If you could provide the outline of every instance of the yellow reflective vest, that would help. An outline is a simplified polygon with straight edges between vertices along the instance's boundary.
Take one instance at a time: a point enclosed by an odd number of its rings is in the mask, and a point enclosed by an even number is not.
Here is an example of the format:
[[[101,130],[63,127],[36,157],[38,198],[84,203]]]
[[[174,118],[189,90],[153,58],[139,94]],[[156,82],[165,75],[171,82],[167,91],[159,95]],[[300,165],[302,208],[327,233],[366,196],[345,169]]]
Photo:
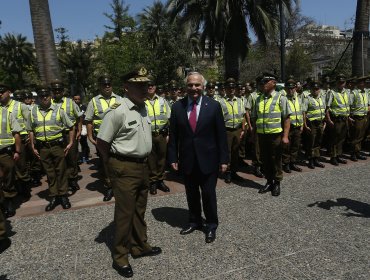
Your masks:
[[[242,127],[242,123],[245,115],[245,112],[244,103],[242,99],[234,96],[232,100],[228,100],[228,98],[221,98],[219,101],[223,112],[225,124],[226,128],[230,128],[237,129]]]
[[[0,126],[1,124],[0,133],[0,149],[2,149],[12,145],[15,144],[15,140],[12,133],[10,125],[10,116],[11,112],[6,108],[0,106]]]
[[[151,121],[151,127],[152,131],[158,132],[160,130],[165,127],[168,123],[168,118],[167,105],[165,99],[161,97],[155,96],[153,100],[147,100],[145,101],[148,112],[148,115]],[[154,103],[150,102],[154,100]]]
[[[63,134],[64,126],[62,122],[60,112],[61,108],[58,106],[52,105],[47,111],[42,113],[39,108],[39,106],[33,106],[30,117],[32,125],[35,128],[33,129],[35,136],[36,140],[46,142],[53,141],[62,138]]]
[[[274,91],[269,98],[265,98],[265,94],[262,94],[257,97],[255,106],[256,106],[257,119],[256,121],[257,133],[264,134],[269,134],[280,133],[283,131],[282,126],[282,110],[280,107],[280,99],[282,95],[281,93]]]
[[[93,119],[94,130],[98,133],[101,124],[107,110],[107,109],[115,103],[117,98],[115,95],[112,95],[108,103],[105,98],[100,98],[103,96],[99,95],[92,99],[92,101],[94,109],[94,121]]]

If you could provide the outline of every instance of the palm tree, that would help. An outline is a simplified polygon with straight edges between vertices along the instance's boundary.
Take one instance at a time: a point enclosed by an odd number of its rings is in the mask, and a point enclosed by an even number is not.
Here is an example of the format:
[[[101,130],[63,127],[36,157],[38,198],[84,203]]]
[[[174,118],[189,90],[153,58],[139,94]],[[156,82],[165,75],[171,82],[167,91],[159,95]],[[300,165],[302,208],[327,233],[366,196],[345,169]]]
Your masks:
[[[369,26],[370,4],[369,0],[357,0],[357,4],[355,24],[354,32],[353,37],[353,44],[352,67],[352,76],[362,76],[368,73],[368,52]]]
[[[250,44],[250,31],[254,32],[260,44],[265,44],[272,33],[277,31],[279,20],[279,15],[278,6],[281,2],[287,14],[291,12],[293,2],[297,2],[297,0],[267,0],[263,1],[255,0],[169,0],[168,9],[170,10],[173,17],[179,16],[185,28],[190,29],[196,27],[202,34],[201,40],[203,49],[207,48],[212,59],[217,49],[223,50],[225,68],[225,77],[230,77],[239,78],[239,70],[240,62],[246,58]]]
[[[8,33],[0,38],[0,64],[2,69],[10,76],[15,76],[14,86],[18,88],[23,87],[25,83],[24,78],[24,73],[27,69],[27,68],[32,66],[34,61],[33,48],[32,44],[28,42],[26,37],[21,35],[22,34],[15,35]]]
[[[60,79],[59,65],[56,50],[49,8],[48,0],[29,0],[31,16],[36,52],[37,61],[39,70],[40,77],[42,82],[48,84],[54,79]]]

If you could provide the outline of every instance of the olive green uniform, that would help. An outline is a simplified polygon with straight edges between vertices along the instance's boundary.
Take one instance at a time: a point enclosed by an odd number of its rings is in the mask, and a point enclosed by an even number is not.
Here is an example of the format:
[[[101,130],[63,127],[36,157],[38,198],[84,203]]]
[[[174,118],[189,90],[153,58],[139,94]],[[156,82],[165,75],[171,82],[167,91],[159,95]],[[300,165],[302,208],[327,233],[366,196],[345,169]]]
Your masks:
[[[259,144],[265,177],[269,183],[274,181],[279,182],[283,180],[282,165],[282,133],[284,120],[291,115],[292,111],[291,110],[286,97],[280,93],[273,91],[270,96],[262,94],[257,98],[252,110],[252,118],[256,124]],[[263,118],[262,114],[258,113],[264,108],[268,109],[267,110],[266,114],[275,112],[274,108],[279,108],[276,113],[280,113],[280,121],[276,124],[278,127],[280,122],[280,127],[273,129],[267,128],[271,125],[268,120]],[[266,106],[271,103],[270,107]]]
[[[152,148],[151,122],[148,116],[146,106],[138,107],[127,98],[123,98],[120,102],[120,106],[107,112],[98,134],[98,138],[110,144],[111,142],[110,155],[107,165],[109,168],[109,175],[116,202],[114,218],[115,224],[115,235],[113,247],[113,256],[114,262],[121,266],[128,265],[128,254],[137,255],[150,251],[151,247],[147,242],[147,227],[144,217],[147,203],[149,180],[149,170],[147,160]]]
[[[68,193],[67,168],[64,153],[64,143],[62,134],[65,127],[72,128],[74,124],[71,121],[63,109],[52,103],[49,108],[45,109],[39,106],[33,107],[30,118],[27,123],[27,130],[33,131],[34,135],[35,146],[39,152],[41,163],[47,175],[49,187],[49,197],[63,196]],[[45,124],[49,118],[54,123],[49,126],[53,126],[53,134],[60,136],[52,140],[47,134],[49,132]],[[37,127],[38,119],[38,111],[42,116],[40,122],[44,122]],[[36,131],[41,128],[40,132]],[[59,112],[60,117],[57,116]]]
[[[256,131],[256,129],[254,129],[252,133],[254,134],[249,136],[254,139],[251,149],[252,149],[252,165],[256,167],[260,167],[262,164],[260,156],[260,152],[258,139],[258,135]],[[262,93],[255,91],[254,90],[249,96],[247,100],[246,107],[246,109],[247,110],[251,118],[251,111],[255,104],[257,97]]]
[[[0,209],[0,240],[6,239],[7,238],[6,229],[6,221],[2,211]],[[3,192],[0,188],[0,206],[3,202],[4,198]]]

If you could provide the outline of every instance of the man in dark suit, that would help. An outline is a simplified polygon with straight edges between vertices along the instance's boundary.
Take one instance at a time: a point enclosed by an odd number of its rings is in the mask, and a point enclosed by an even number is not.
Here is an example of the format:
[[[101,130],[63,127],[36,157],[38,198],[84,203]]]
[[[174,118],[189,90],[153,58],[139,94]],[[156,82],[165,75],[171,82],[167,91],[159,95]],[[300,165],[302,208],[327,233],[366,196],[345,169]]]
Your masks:
[[[185,235],[202,228],[201,205],[201,198],[203,205],[203,209],[206,220],[206,242],[210,243],[214,241],[216,237],[216,229],[218,225],[216,192],[215,190],[219,171],[225,172],[228,164],[228,150],[226,132],[221,107],[218,102],[202,94],[204,90],[204,78],[200,73],[192,72],[187,76],[187,97],[175,103],[172,108],[170,122],[170,134],[168,150],[168,158],[171,165],[174,170],[181,170],[184,175],[186,193],[189,210],[189,225],[179,233]],[[199,186],[201,190],[200,196]]]

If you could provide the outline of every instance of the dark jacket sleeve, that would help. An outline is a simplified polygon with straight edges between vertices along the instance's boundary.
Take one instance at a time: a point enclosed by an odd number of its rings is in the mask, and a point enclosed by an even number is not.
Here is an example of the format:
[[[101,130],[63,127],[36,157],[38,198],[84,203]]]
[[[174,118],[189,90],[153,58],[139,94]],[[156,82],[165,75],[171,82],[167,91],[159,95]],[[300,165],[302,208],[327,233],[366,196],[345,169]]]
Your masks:
[[[219,149],[219,152],[220,164],[225,164],[229,163],[228,147],[226,130],[223,116],[222,109],[219,103],[217,103],[216,116],[216,132]]]

